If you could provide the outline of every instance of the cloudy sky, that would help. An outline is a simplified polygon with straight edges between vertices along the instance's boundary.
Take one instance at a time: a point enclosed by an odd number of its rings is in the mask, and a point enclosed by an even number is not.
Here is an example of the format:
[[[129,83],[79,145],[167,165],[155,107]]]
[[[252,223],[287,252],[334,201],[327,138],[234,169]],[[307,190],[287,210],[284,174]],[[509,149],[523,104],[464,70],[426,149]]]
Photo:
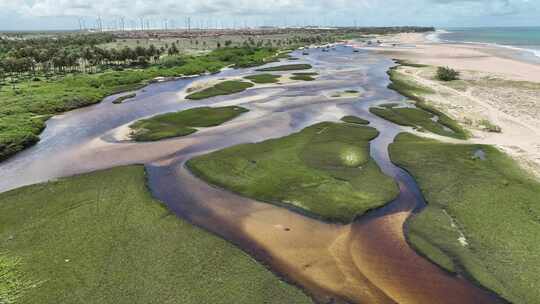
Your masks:
[[[0,0],[0,30],[67,29],[79,28],[79,21],[87,27],[92,27],[96,25],[97,16],[101,16],[105,27],[112,26],[123,17],[127,26],[140,24],[140,19],[154,27],[162,26],[167,19],[169,25],[184,26],[187,16],[191,18],[192,26],[216,26],[246,25],[250,26],[269,25],[296,25],[313,24],[374,26],[395,25],[432,25],[441,27],[462,26],[540,26],[540,0],[332,0],[328,1],[316,0],[140,0]]]

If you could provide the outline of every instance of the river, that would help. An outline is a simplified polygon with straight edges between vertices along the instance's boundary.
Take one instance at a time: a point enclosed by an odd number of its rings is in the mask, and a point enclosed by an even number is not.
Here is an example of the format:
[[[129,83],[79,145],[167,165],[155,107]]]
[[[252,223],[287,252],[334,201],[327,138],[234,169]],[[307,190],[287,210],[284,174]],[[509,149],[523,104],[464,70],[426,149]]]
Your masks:
[[[152,84],[137,91],[137,97],[121,105],[111,104],[115,96],[108,97],[100,104],[69,112],[50,119],[37,145],[0,164],[0,192],[27,185],[92,171],[130,164],[145,164],[148,176],[149,186],[154,196],[162,201],[177,215],[232,242],[267,266],[284,279],[306,290],[319,303],[502,303],[500,299],[491,293],[470,283],[463,278],[449,274],[417,254],[409,246],[404,235],[404,225],[409,217],[423,208],[425,203],[417,185],[408,173],[392,164],[388,155],[388,146],[403,128],[370,114],[369,107],[380,103],[403,102],[403,97],[386,88],[389,82],[386,72],[394,63],[388,58],[368,51],[353,52],[351,47],[339,46],[327,53],[314,48],[307,57],[294,52],[302,60],[293,62],[310,63],[320,75],[316,81],[257,87],[232,96],[222,96],[203,101],[184,101],[182,92],[194,81],[252,74],[254,69],[227,70],[215,75]],[[252,200],[209,185],[191,175],[183,164],[192,157],[241,143],[254,142],[285,136],[318,122],[337,121],[344,115],[356,115],[370,121],[381,135],[371,142],[371,154],[386,175],[393,177],[400,188],[399,196],[384,207],[370,212],[348,225],[325,223],[277,206]],[[251,111],[234,120],[217,127],[205,129],[186,137],[149,143],[135,143],[118,139],[117,134],[130,122],[157,114],[206,105],[216,106],[239,105]],[[349,89],[362,90],[361,98],[332,98],[333,93]]]

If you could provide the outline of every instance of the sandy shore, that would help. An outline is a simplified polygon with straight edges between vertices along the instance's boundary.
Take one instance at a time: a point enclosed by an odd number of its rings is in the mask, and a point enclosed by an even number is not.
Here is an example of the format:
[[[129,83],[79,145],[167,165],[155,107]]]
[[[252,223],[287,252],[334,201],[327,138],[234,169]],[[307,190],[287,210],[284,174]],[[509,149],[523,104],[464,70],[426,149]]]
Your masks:
[[[432,90],[434,93],[424,95],[432,104],[457,120],[471,132],[473,136],[468,142],[494,145],[518,160],[523,167],[540,178],[540,64],[530,63],[516,59],[515,51],[486,45],[438,43],[428,40],[425,34],[401,34],[392,36],[379,37],[381,44],[376,46],[355,45],[363,48],[370,49],[395,58],[433,66],[448,66],[461,72],[461,80],[452,82],[442,82],[435,79],[435,67],[420,68],[405,66],[400,67],[398,71],[414,82]],[[486,122],[501,129],[500,133],[489,132],[486,127]]]
[[[410,33],[387,36],[382,36],[375,39],[380,41],[382,45],[369,47],[369,49],[376,50],[400,59],[405,59],[424,64],[442,66],[447,66],[461,70],[471,70],[493,74],[508,79],[524,81],[540,82],[540,64],[529,63],[516,59],[518,52],[514,50],[479,44],[461,44],[439,43],[428,40],[426,34]]]

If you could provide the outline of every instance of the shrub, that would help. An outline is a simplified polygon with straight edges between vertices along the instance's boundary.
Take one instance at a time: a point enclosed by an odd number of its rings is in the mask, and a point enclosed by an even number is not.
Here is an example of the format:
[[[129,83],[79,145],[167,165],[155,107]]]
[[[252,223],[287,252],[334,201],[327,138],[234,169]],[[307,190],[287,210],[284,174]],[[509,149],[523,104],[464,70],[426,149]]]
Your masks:
[[[444,81],[449,81],[458,80],[459,78],[459,72],[455,70],[448,67],[439,67],[437,70],[436,78],[439,80]]]

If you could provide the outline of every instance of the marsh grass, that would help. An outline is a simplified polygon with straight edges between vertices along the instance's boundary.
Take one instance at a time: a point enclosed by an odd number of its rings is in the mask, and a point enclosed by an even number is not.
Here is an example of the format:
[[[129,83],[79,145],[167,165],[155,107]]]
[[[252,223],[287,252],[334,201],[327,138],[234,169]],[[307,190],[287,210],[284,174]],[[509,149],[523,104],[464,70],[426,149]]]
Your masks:
[[[251,81],[257,84],[261,84],[276,83],[278,82],[281,75],[265,74],[259,74],[255,75],[250,75],[243,78]]]
[[[379,134],[375,129],[352,124],[331,123],[327,122],[314,125],[292,135],[255,144],[244,144],[194,158],[186,163],[189,169],[203,179],[211,183],[255,199],[289,207],[309,215],[330,221],[349,222],[366,211],[383,205],[395,197],[398,192],[396,185],[392,179],[384,175],[369,155],[369,142]]]
[[[439,120],[437,121],[434,120],[436,116],[434,114],[422,109],[414,108],[397,108],[390,104],[385,104],[384,108],[370,107],[370,112],[380,117],[400,125],[414,127],[421,131],[426,130],[439,135],[456,138],[463,138],[460,134],[454,132]]]
[[[178,112],[164,114],[141,120],[130,125],[132,132],[131,137],[137,141],[154,141],[169,138],[189,135],[196,132],[198,127],[209,127],[216,126],[233,119],[249,110],[236,106],[230,106],[228,107],[218,107],[214,108],[208,107],[204,107],[194,108]]]
[[[274,71],[283,71],[302,70],[307,70],[312,68],[313,67],[309,64],[290,64],[286,65],[283,65],[259,69],[257,71],[267,72]]]
[[[540,184],[524,171],[508,156],[491,146],[447,144],[402,133],[389,148],[392,161],[409,171],[416,179],[428,203],[427,208],[409,221],[408,228],[409,240],[417,250],[446,269],[465,275],[501,295],[512,303],[539,303],[540,295],[540,215],[540,205],[538,201],[540,194]],[[486,155],[483,159],[475,156],[480,149]],[[458,240],[463,233],[466,242]]]
[[[254,86],[253,83],[249,82],[233,80],[228,80],[230,81],[225,81],[217,84],[209,88],[204,89],[200,91],[187,95],[185,99],[200,100],[205,99],[217,96],[225,95],[229,95],[241,92],[249,88]]]
[[[7,279],[0,280],[0,292],[7,289],[10,293],[0,293],[2,304],[15,299],[15,303],[176,303],[191,304],[208,303],[225,304],[236,303],[241,304],[264,303],[274,304],[291,303],[313,303],[310,299],[299,290],[280,280],[268,270],[235,246],[176,217],[161,203],[153,199],[145,186],[145,174],[142,165],[118,168],[62,179],[58,181],[21,188],[0,194],[0,246],[3,252],[9,253]],[[25,289],[30,278],[43,283]],[[0,255],[0,268],[5,269],[5,255]],[[12,296],[21,285],[24,290],[15,297]]]

